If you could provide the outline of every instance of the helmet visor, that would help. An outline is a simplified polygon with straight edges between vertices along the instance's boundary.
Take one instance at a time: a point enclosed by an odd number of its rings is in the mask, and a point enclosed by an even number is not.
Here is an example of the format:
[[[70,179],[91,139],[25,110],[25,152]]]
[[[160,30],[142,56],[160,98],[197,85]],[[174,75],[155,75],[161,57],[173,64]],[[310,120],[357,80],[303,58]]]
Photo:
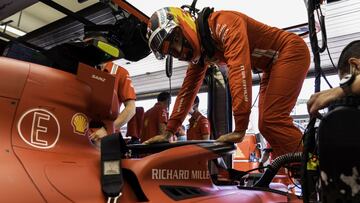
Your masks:
[[[181,60],[187,61],[188,59],[192,57],[192,49],[183,35],[182,30],[178,27],[173,27],[175,28],[167,29],[161,29],[154,31],[153,35],[150,37],[149,41],[149,45],[151,49],[155,55],[157,59],[161,59],[165,58],[165,55],[172,55],[172,56]]]
[[[149,46],[150,48],[158,59],[163,59],[165,56],[162,49],[164,42],[169,35],[171,33],[172,29],[168,31],[169,30],[164,29],[160,29],[156,32],[157,31],[154,31],[154,35],[151,36],[149,40]]]

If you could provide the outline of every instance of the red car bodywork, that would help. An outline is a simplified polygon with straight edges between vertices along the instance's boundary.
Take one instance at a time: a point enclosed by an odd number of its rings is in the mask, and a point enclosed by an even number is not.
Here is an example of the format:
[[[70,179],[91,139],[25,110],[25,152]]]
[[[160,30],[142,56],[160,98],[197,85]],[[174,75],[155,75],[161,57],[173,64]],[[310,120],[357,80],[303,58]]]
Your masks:
[[[116,99],[100,100],[93,94],[101,90],[105,98],[113,98],[114,81],[110,75],[104,75],[99,71],[93,68],[84,66],[79,69],[79,74],[75,75],[44,66],[2,57],[0,57],[0,159],[2,163],[0,167],[1,174],[0,179],[1,186],[0,194],[2,202],[102,202],[107,201],[101,191],[100,178],[100,157],[99,150],[89,141],[87,133],[87,125],[92,116],[100,117],[111,128],[112,121],[117,113]],[[202,194],[183,199],[179,202],[287,202],[291,196],[284,193],[280,193],[251,188],[239,188],[235,186],[220,186],[214,185],[210,178],[207,167],[208,160],[221,156],[210,149],[197,144],[175,147],[138,159],[126,159],[122,161],[122,167],[126,174],[132,174],[125,178],[125,184],[119,202],[133,202],[142,201],[137,195],[140,188],[148,202],[177,202],[165,192],[174,191],[171,187],[176,186],[197,188]],[[284,189],[283,185],[275,184],[271,186]],[[134,189],[133,181],[137,182],[140,186]],[[222,147],[218,144],[212,144],[216,147]],[[182,170],[182,176],[179,175]]]

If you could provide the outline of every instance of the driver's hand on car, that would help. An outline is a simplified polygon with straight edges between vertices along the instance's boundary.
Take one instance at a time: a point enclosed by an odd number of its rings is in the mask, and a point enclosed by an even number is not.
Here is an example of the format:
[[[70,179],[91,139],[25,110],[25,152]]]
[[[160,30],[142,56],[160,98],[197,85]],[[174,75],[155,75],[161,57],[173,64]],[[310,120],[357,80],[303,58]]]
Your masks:
[[[89,138],[94,141],[99,141],[108,134],[105,128],[103,127],[97,129],[95,130],[91,130],[94,131],[90,134]]]
[[[142,143],[145,144],[150,144],[162,142],[169,142],[169,138],[170,138],[174,135],[170,132],[166,131],[164,134],[158,135],[155,136],[149,139]]]
[[[226,134],[220,136],[216,141],[219,142],[223,142],[238,143],[243,141],[245,135],[245,131],[241,131],[243,132],[233,132]]]

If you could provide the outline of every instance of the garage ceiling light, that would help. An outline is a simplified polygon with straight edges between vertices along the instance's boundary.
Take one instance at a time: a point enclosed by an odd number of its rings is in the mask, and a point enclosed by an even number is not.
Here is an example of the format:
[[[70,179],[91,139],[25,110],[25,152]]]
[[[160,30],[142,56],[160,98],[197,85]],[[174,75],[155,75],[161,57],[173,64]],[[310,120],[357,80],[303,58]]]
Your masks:
[[[24,32],[16,28],[12,27],[8,25],[7,27],[6,25],[6,32],[9,32],[18,36],[22,36],[26,34],[26,32]],[[3,24],[1,27],[0,25],[0,28],[3,32],[5,28],[5,27]]]

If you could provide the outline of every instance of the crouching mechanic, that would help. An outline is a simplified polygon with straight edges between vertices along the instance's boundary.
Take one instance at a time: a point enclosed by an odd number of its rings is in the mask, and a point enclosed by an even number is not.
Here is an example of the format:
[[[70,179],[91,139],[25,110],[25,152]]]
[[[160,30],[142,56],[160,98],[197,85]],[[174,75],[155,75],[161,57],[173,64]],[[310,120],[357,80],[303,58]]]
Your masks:
[[[348,44],[343,50],[339,58],[338,65],[338,71],[340,79],[340,87],[333,88],[316,93],[311,96],[307,104],[308,111],[311,117],[318,117],[319,115],[318,110],[322,109],[330,105],[329,104],[337,99],[347,96],[354,95],[360,95],[360,76],[358,76],[360,73],[360,40],[356,40]]]
[[[310,58],[308,48],[303,40],[297,35],[263,24],[237,11],[220,11],[214,12],[208,8],[203,9],[195,19],[190,13],[182,9],[174,7],[166,7],[155,12],[151,17],[148,24],[148,32],[149,46],[158,59],[164,58],[165,55],[170,55],[181,60],[188,61],[189,64],[183,84],[175,102],[175,106],[167,126],[166,133],[155,137],[146,143],[163,141],[169,138],[181,124],[190,108],[201,85],[205,76],[207,68],[204,64],[210,64],[227,63],[232,104],[232,108],[235,120],[235,131],[221,136],[216,141],[227,142],[242,142],[248,125],[252,99],[252,71],[263,72],[260,84],[259,109],[259,129],[273,148],[275,157],[286,153],[295,151],[301,139],[301,131],[293,125],[290,113],[295,104],[308,70],[310,62]]]

